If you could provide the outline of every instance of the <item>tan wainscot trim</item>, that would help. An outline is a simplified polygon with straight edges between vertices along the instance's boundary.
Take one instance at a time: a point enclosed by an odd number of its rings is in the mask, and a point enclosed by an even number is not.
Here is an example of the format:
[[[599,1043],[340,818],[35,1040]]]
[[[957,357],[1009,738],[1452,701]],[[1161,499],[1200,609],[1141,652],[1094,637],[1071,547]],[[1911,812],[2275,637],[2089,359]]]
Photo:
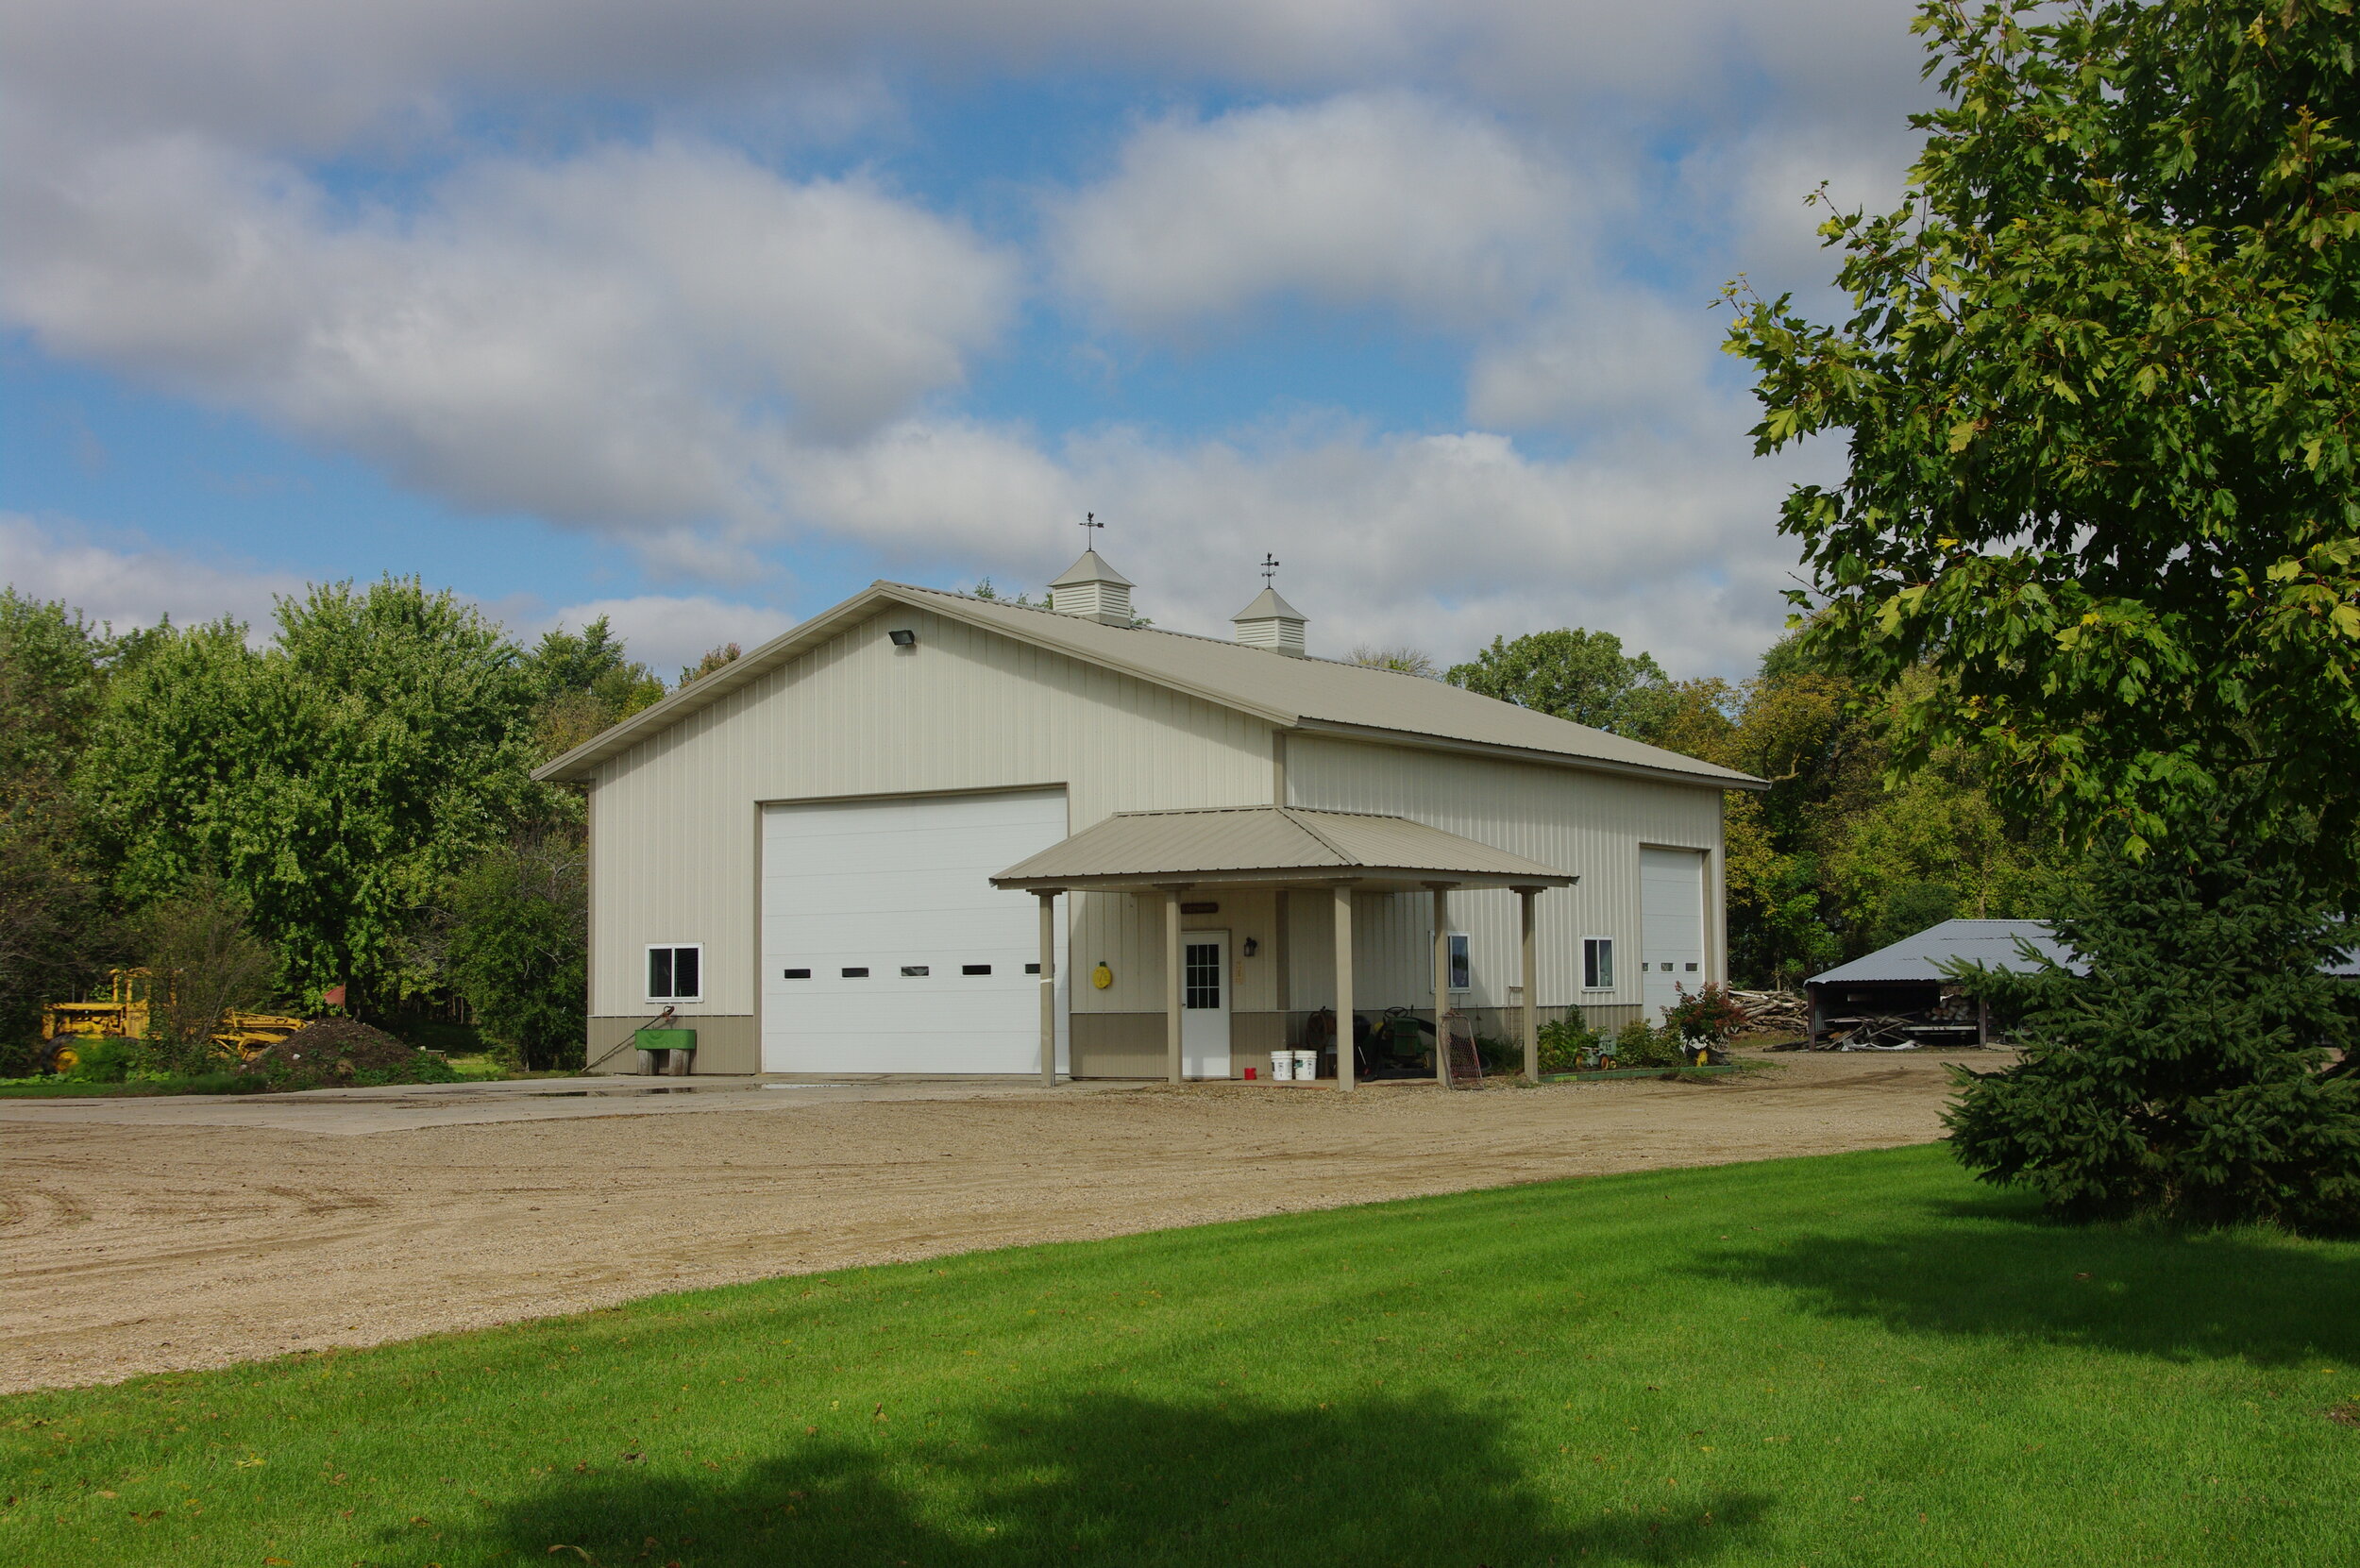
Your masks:
[[[678,1016],[677,1026],[697,1031],[697,1050],[691,1061],[694,1075],[750,1075],[761,1072],[758,1021],[751,1014],[716,1015],[683,1011]],[[592,1016],[588,1029],[589,1059],[594,1062],[649,1020],[646,1015]],[[635,1073],[637,1070],[636,1053],[627,1042],[591,1071],[600,1075]]]

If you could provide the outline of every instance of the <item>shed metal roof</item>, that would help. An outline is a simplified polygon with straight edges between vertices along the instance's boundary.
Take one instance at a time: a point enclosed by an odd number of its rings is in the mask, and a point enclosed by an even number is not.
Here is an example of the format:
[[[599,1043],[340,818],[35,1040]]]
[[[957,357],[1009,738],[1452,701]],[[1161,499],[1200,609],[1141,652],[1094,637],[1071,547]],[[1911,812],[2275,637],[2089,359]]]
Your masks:
[[[1229,641],[1149,628],[1111,626],[1078,616],[881,581],[868,589],[693,683],[539,768],[535,778],[580,780],[603,762],[822,642],[896,603],[920,608],[1269,719],[1287,728],[1510,754],[1533,760],[1731,789],[1766,787],[1754,777],[1422,677],[1314,658],[1292,657]]]
[[[1807,984],[1935,981],[1945,978],[1941,966],[1962,958],[2000,971],[2020,972],[2033,968],[2017,950],[2018,939],[2080,973],[2085,968],[2067,945],[2054,936],[2047,921],[2021,919],[1961,919],[1945,921],[1854,961],[1809,978]],[[2360,948],[2347,949],[2322,968],[2321,973],[2335,978],[2360,979]]]
[[[1947,920],[1850,962],[1809,978],[1808,984],[1898,982],[1933,982],[1945,979],[1943,966],[1958,960],[1980,963],[1998,971],[2024,971],[2035,967],[2018,952],[2019,940],[2058,962],[2073,964],[2071,952],[2054,936],[2047,921],[2022,919],[1960,919]]]
[[[1434,880],[1490,885],[1564,885],[1578,880],[1576,875],[1434,827],[1393,816],[1256,806],[1121,813],[1109,818],[994,876],[993,884],[1012,887],[1147,885],[1167,883],[1349,880],[1376,885]]]

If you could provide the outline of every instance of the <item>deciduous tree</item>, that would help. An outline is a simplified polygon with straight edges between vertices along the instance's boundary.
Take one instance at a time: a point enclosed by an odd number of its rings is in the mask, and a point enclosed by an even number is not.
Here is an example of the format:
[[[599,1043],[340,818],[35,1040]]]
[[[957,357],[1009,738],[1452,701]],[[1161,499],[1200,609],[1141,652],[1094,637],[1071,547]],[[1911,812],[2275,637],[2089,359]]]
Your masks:
[[[242,629],[227,622],[177,633],[147,650],[110,695],[83,769],[84,796],[117,867],[116,887],[134,902],[170,895],[205,871],[219,875],[278,954],[284,989],[309,994],[349,982],[359,1001],[382,1005],[435,978],[405,968],[399,937],[450,876],[541,806],[541,792],[528,780],[533,693],[518,650],[494,623],[447,592],[430,593],[414,581],[388,579],[362,590],[337,583],[279,602],[276,641],[260,655],[246,649]]]
[[[1505,701],[1635,739],[1647,740],[1661,729],[1677,704],[1671,682],[1648,653],[1626,654],[1620,639],[1612,633],[1570,628],[1521,635],[1511,641],[1498,636],[1471,662],[1451,666],[1443,677],[1451,683]]]
[[[580,835],[562,829],[525,833],[485,854],[452,879],[443,923],[448,974],[469,1004],[483,1036],[529,1069],[582,1064],[587,1020],[587,865]]]
[[[1840,327],[1745,295],[1728,346],[1759,368],[1760,451],[1844,431],[1850,462],[1841,482],[1796,488],[1779,524],[1800,542],[1820,600],[1811,635],[1874,687],[1925,663],[1937,677],[1905,694],[1892,760],[1903,770],[1950,743],[1971,743],[2012,801],[2055,811],[2083,833],[2111,818],[2129,825],[2116,843],[2137,854],[2182,803],[2251,773],[2259,808],[2307,818],[2328,853],[2350,863],[2360,783],[2360,28],[2350,0],[1930,3],[1916,20],[1947,102],[1915,122],[1930,134],[1896,210],[1836,215],[1824,228],[1855,311]]]
[[[69,780],[104,693],[115,640],[74,610],[0,588],[0,1071],[23,1066],[20,1052],[36,1036],[42,1003],[76,995],[114,953],[102,878],[86,852]]]

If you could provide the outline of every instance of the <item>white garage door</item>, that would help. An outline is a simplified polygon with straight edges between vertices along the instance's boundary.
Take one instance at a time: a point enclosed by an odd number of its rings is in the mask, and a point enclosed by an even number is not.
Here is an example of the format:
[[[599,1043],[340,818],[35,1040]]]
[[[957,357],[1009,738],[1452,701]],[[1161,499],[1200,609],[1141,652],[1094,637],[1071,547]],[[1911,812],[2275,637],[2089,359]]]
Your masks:
[[[1661,1008],[1677,1003],[1681,985],[1693,996],[1705,980],[1704,876],[1706,857],[1698,851],[1641,849],[1643,992],[1643,1015],[1651,1022],[1660,1021]]]
[[[1062,790],[770,807],[764,812],[762,1066],[768,1072],[1031,1073],[1038,1071],[1038,961],[1037,901],[1028,894],[993,888],[988,877],[1066,837],[1066,805]]]

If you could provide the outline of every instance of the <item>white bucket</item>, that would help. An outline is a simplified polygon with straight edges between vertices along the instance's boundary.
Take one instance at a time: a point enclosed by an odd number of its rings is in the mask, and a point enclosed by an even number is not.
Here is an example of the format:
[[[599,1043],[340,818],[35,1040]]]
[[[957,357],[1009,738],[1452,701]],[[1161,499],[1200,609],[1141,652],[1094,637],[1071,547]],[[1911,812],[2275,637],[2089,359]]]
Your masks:
[[[1295,1054],[1290,1051],[1282,1050],[1270,1053],[1271,1069],[1270,1075],[1273,1081],[1289,1081],[1292,1080]]]
[[[1298,1081],[1316,1081],[1319,1076],[1319,1053],[1315,1050],[1299,1050],[1292,1053],[1294,1067],[1294,1078]]]

